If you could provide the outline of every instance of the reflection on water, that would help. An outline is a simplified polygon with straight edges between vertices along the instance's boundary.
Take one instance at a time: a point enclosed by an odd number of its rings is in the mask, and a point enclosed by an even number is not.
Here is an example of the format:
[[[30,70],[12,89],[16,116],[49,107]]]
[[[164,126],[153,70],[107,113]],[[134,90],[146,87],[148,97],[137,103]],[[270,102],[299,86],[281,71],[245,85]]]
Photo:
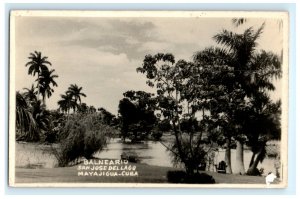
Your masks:
[[[94,156],[99,158],[116,159],[120,159],[123,152],[128,153],[133,153],[137,155],[140,162],[151,165],[170,167],[174,167],[173,166],[169,152],[166,149],[160,142],[149,141],[140,143],[133,144],[129,143],[122,143],[120,139],[111,139],[109,143],[105,149],[101,152],[97,152]],[[24,167],[29,168],[33,165],[41,165],[48,168],[54,167],[58,164],[55,158],[52,154],[51,155],[49,150],[45,150],[45,145],[41,145],[29,143],[16,143],[16,167]],[[264,174],[265,174],[271,171],[275,172],[274,164],[276,159],[272,158],[265,158],[263,162],[258,165],[258,169],[264,168]],[[252,154],[250,150],[244,150],[244,160],[245,168],[247,171]],[[225,150],[219,150],[215,155],[214,164],[216,164],[224,159],[225,155]],[[236,169],[235,159],[236,157],[236,153],[234,149],[231,150],[232,168],[234,173]]]
[[[112,139],[105,149],[102,151],[95,154],[94,156],[99,158],[103,158],[120,159],[122,153],[125,152],[132,153],[136,153],[141,163],[145,163],[145,164],[161,166],[172,167],[171,159],[169,155],[169,153],[163,145],[159,142],[150,141],[133,144],[131,143],[122,143],[120,139]]]

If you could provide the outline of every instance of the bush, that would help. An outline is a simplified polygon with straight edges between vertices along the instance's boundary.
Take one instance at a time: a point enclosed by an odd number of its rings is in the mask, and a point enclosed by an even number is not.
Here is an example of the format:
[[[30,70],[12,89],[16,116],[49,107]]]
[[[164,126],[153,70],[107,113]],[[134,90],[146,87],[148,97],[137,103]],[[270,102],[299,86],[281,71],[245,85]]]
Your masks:
[[[215,183],[215,181],[213,177],[205,173],[196,173],[192,175],[188,175],[186,172],[182,171],[168,171],[167,176],[168,182],[173,183],[178,183],[197,184],[211,184]]]
[[[256,168],[253,170],[249,171],[248,170],[246,174],[252,176],[262,176],[263,172],[264,174],[264,169],[262,168],[260,169]]]
[[[155,131],[151,133],[151,135],[155,141],[159,141],[161,138],[163,134],[163,132],[159,131]]]
[[[169,171],[168,170],[167,175],[168,182],[173,183],[184,183],[184,180],[186,176],[186,172],[182,171]]]
[[[185,181],[185,183],[198,184],[214,184],[215,182],[214,178],[211,176],[205,173],[196,173],[196,174],[188,176],[187,177]]]
[[[67,166],[71,164],[77,164],[81,157],[82,158],[91,159],[96,152],[103,149],[106,145],[107,141],[107,135],[113,133],[114,129],[102,123],[97,114],[91,114],[84,117],[85,118],[74,116],[68,120],[66,124],[62,129],[60,133],[60,145],[59,149],[53,149],[53,152],[56,157],[58,161],[58,166]]]
[[[66,118],[63,113],[61,113],[55,110],[49,111],[50,113],[50,120],[49,127],[47,131],[45,131],[44,136],[44,141],[48,143],[54,143],[58,142],[60,132],[62,127],[65,126],[66,120]]]

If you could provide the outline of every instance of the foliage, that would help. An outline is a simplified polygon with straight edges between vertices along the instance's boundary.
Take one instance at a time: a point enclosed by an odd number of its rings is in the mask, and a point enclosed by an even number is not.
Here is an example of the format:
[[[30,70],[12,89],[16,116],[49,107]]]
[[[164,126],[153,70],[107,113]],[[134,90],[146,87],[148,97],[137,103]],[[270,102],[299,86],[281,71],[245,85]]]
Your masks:
[[[39,73],[40,74],[42,70],[46,69],[50,64],[50,66],[52,65],[48,60],[47,61],[48,57],[43,57],[41,53],[41,52],[34,51],[34,53],[30,53],[30,56],[28,57],[30,60],[30,61],[26,63],[26,67],[29,66],[28,73],[29,74],[35,76],[36,73],[39,77]]]
[[[94,107],[87,107],[86,103],[82,105],[81,102],[81,96],[86,97],[86,95],[85,94],[80,91],[82,91],[82,87],[79,87],[75,84],[71,84],[65,94],[61,95],[61,97],[62,99],[58,101],[59,109],[60,110],[68,114],[71,109],[73,109],[75,114],[76,110],[76,107],[79,113],[94,112],[96,112]],[[79,101],[79,103],[76,102]]]
[[[46,95],[49,98],[52,94],[54,91],[51,85],[52,83],[52,86],[57,86],[57,83],[53,80],[59,76],[57,75],[51,74],[55,71],[54,69],[50,70],[47,67],[53,65],[47,59],[49,58],[47,57],[43,57],[41,52],[34,51],[34,53],[30,53],[30,57],[27,57],[31,60],[25,64],[26,68],[28,65],[28,74],[35,76],[37,73],[37,80],[36,78],[37,84],[37,88],[38,90],[37,95],[41,94],[42,96],[43,101],[45,104],[45,99]]]
[[[98,108],[99,113],[101,114],[102,120],[104,123],[105,124],[113,126],[117,125],[116,120],[116,116],[111,113],[105,109],[101,107],[102,108]]]
[[[48,99],[52,94],[54,91],[55,90],[51,87],[51,83],[53,87],[57,87],[57,84],[54,79],[59,77],[57,76],[59,75],[52,74],[56,71],[54,69],[50,70],[46,67],[47,68],[43,68],[40,73],[37,80],[36,80],[38,83],[38,88],[39,92],[42,96],[43,102],[45,99],[47,95]]]
[[[209,135],[208,126],[210,118],[205,112],[209,110],[208,103],[209,99],[205,98],[201,89],[205,82],[198,82],[202,79],[198,77],[202,71],[202,67],[198,66],[193,63],[180,60],[176,62],[174,56],[170,54],[159,53],[153,56],[151,55],[146,55],[142,67],[137,68],[137,72],[145,74],[148,79],[147,84],[151,87],[157,87],[157,94],[155,106],[155,110],[159,112],[158,116],[162,120],[167,120],[171,125],[175,138],[175,142],[169,149],[173,155],[174,163],[183,163],[186,169],[187,173],[191,174],[197,171],[198,164],[205,159],[205,155],[208,151],[204,150],[206,144],[210,145],[210,143],[204,142],[204,134]],[[195,117],[196,113],[202,113],[202,119],[199,120]],[[193,125],[189,126],[192,121]]]
[[[72,107],[74,109],[74,113],[75,111],[78,106],[77,100],[78,102],[79,100],[79,104],[81,104],[81,96],[86,97],[86,94],[85,94],[80,91],[82,91],[82,87],[77,87],[79,86],[75,84],[71,84],[66,92],[67,95],[71,97],[72,101],[73,99],[76,105]]]
[[[20,92],[16,92],[16,131],[17,129],[16,139],[19,140],[35,141],[39,139],[39,134],[38,134],[36,121],[32,115],[31,108],[30,104]]]
[[[37,93],[39,92],[37,92],[35,87],[33,83],[31,87],[32,88],[24,88],[25,92],[23,94],[27,101],[28,101],[32,103],[33,103],[37,101]]]
[[[182,171],[169,171],[168,170],[167,175],[168,182],[173,183],[178,183],[197,184],[214,184],[215,182],[214,178],[211,176],[205,173],[199,173],[192,175],[188,175],[186,172]]]
[[[58,160],[60,166],[66,166],[71,164],[75,164],[82,158],[91,159],[96,152],[103,149],[106,145],[107,141],[109,135],[113,133],[116,130],[109,126],[102,123],[100,114],[94,113],[96,114],[89,114],[84,117],[77,115],[71,116],[71,118],[66,122],[65,126],[61,129],[59,138],[60,146],[59,150],[52,150]]]
[[[61,98],[62,99],[57,102],[59,106],[59,110],[63,111],[61,112],[66,112],[68,115],[71,108],[75,109],[75,108],[77,105],[75,101],[73,100],[71,95],[65,94],[66,95],[61,95],[60,94]]]
[[[209,102],[211,116],[215,122],[215,127],[219,129],[220,133],[223,135],[229,144],[233,137],[236,142],[240,142],[239,146],[243,145],[247,139],[251,139],[252,134],[259,133],[261,137],[267,131],[254,131],[251,127],[253,124],[252,119],[254,114],[250,114],[251,109],[256,111],[259,100],[263,99],[267,92],[276,89],[270,80],[281,77],[281,64],[278,56],[271,52],[267,52],[263,50],[257,50],[257,41],[262,33],[264,27],[264,23],[261,27],[255,30],[251,27],[246,29],[241,35],[230,31],[224,30],[213,37],[216,42],[222,47],[211,47],[199,52],[194,55],[194,60],[195,64],[208,69],[206,75],[200,76],[209,86],[206,99],[210,99]],[[240,24],[245,22],[247,19],[233,19],[234,23]],[[205,93],[205,87],[202,87],[199,93]],[[255,145],[259,145],[257,138]],[[264,128],[269,129],[266,125]],[[269,121],[270,127],[272,125]]]
[[[59,141],[59,134],[61,130],[61,128],[65,125],[66,121],[66,119],[63,113],[61,113],[55,110],[51,111],[49,111],[50,115],[50,121],[48,131],[46,131],[44,137],[45,135],[45,142],[51,143],[55,143]]]
[[[131,142],[139,141],[144,139],[150,134],[153,129],[156,122],[156,117],[154,113],[154,109],[153,106],[156,100],[152,96],[152,94],[141,91],[128,91],[123,94],[124,98],[120,100],[119,107],[119,111],[121,123],[121,130],[123,138],[124,139],[128,137],[133,141]]]

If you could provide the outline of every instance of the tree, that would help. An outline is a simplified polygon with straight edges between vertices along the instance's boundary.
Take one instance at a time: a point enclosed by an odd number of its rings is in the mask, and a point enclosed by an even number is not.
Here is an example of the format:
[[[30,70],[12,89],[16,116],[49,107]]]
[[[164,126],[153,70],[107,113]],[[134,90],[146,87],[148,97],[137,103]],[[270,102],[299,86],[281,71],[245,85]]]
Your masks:
[[[90,106],[88,106],[88,112],[90,113],[94,113],[98,110],[92,105]]]
[[[51,87],[51,83],[54,88],[55,86],[56,88],[57,84],[54,79],[59,77],[58,76],[58,75],[53,74],[55,70],[53,69],[49,71],[49,69],[48,68],[44,68],[40,73],[37,80],[39,87],[38,85],[38,90],[39,92],[42,96],[43,103],[45,104],[45,99],[47,95],[48,99],[52,94],[54,91],[55,90]]]
[[[59,108],[62,112],[66,112],[69,115],[70,108],[71,110],[72,108],[75,109],[74,107],[78,106],[77,105],[77,104],[72,98],[69,94],[66,93],[65,95],[61,95],[61,97],[62,99],[57,102],[59,106]]]
[[[23,94],[26,99],[30,102],[32,102],[32,103],[37,101],[37,92],[35,86],[32,84],[31,88],[23,88],[25,91]]]
[[[43,57],[41,53],[42,52],[34,51],[34,53],[30,53],[30,56],[28,58],[31,60],[25,64],[26,68],[28,65],[28,74],[35,76],[37,74],[38,78],[43,70],[47,70],[49,65],[51,66],[52,64],[48,60],[47,61],[48,57]],[[40,91],[39,86],[41,85],[37,84],[38,92]],[[39,92],[38,94],[39,97]]]
[[[19,136],[17,132],[18,139],[26,140],[30,141],[34,141],[39,139],[39,135],[37,129],[37,125],[32,115],[31,110],[30,104],[26,99],[21,93],[17,91],[16,94],[16,127],[18,132],[19,130],[20,134]]]
[[[152,94],[141,91],[128,91],[123,93],[124,99],[120,100],[119,107],[119,111],[121,122],[121,130],[124,141],[126,137],[130,137],[132,142],[133,142],[145,139],[150,133],[154,127],[154,125],[156,122],[156,117],[154,113],[154,109],[153,107],[155,100]]]
[[[82,103],[79,105],[78,106],[77,112],[84,114],[86,114],[88,111],[88,107],[86,103]]]
[[[168,148],[173,156],[174,163],[183,163],[188,174],[191,175],[198,171],[198,166],[205,161],[206,155],[211,148],[212,145],[203,137],[207,137],[209,133],[208,129],[210,117],[205,113],[207,102],[204,98],[199,99],[198,96],[202,96],[198,89],[199,86],[197,82],[200,79],[195,77],[201,72],[202,68],[197,66],[193,63],[182,60],[175,62],[175,57],[171,54],[167,54],[159,53],[153,56],[149,55],[145,56],[142,67],[137,68],[137,72],[145,73],[148,80],[147,83],[149,86],[157,88],[157,95],[155,109],[159,112],[161,118],[166,119],[170,122],[175,139],[175,142]],[[189,121],[193,121],[197,120],[197,128],[192,128],[188,130],[181,129],[181,123],[183,118]],[[202,117],[199,122],[195,115],[200,112],[202,112]],[[190,77],[194,75],[195,79]]]
[[[257,168],[258,163],[263,161],[266,155],[266,145],[267,141],[274,139],[280,139],[281,133],[280,127],[280,123],[281,105],[280,101],[275,102],[275,103],[271,101],[268,95],[261,93],[261,95],[251,100],[252,105],[247,113],[247,117],[248,121],[245,123],[244,127],[247,134],[247,145],[251,147],[252,154],[253,152],[247,173],[249,175],[260,175],[260,174]]]
[[[34,119],[39,130],[45,132],[49,131],[50,123],[50,112],[47,110],[45,105],[39,100],[32,104],[32,115]]]
[[[86,94],[82,93],[81,90],[82,92],[82,87],[79,87],[75,84],[71,84],[66,93],[71,96],[74,100],[77,105],[77,102],[78,100],[80,105],[81,103],[81,96],[86,97]],[[75,108],[77,107],[74,107],[74,111],[75,113]]]
[[[226,170],[227,173],[232,173],[231,164],[231,154],[232,138],[236,131],[237,124],[234,120],[236,105],[244,102],[239,99],[242,94],[243,94],[241,90],[236,90],[228,86],[235,84],[234,83],[234,70],[232,66],[229,66],[229,59],[225,51],[219,48],[210,47],[205,49],[202,51],[195,53],[194,58],[194,64],[201,69],[197,73],[193,72],[191,77],[197,86],[192,92],[198,99],[201,103],[200,103],[202,111],[208,112],[210,117],[209,126],[210,133],[209,138],[212,141],[217,143],[222,146],[225,146],[225,161],[227,165]]]
[[[104,108],[100,107],[102,108],[98,108],[99,113],[100,112],[103,123],[107,125],[117,125],[115,124],[114,123],[116,118],[115,115],[114,115],[108,111]]]
[[[238,173],[244,174],[245,172],[243,160],[243,146],[246,140],[247,133],[245,131],[242,124],[248,119],[242,117],[251,105],[250,100],[260,95],[258,91],[275,90],[274,86],[271,81],[273,77],[278,78],[281,74],[281,65],[278,56],[273,53],[262,50],[260,51],[257,50],[257,41],[263,30],[264,24],[255,32],[252,27],[245,30],[243,34],[238,34],[225,30],[213,37],[217,43],[224,46],[221,48],[215,47],[196,53],[195,57],[195,61],[208,66],[219,66],[225,73],[218,79],[219,84],[217,90],[221,91],[225,94],[215,96],[221,106],[214,107],[213,114],[216,118],[226,137],[227,147],[225,159],[230,166],[230,146],[230,142],[232,137],[235,139],[237,147],[237,159]],[[219,107],[218,110],[214,108]]]

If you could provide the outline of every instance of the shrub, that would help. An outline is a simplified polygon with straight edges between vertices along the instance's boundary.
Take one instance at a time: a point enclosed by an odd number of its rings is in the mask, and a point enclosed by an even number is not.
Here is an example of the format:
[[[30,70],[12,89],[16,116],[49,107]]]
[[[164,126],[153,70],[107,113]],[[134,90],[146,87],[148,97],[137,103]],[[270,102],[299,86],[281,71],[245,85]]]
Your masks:
[[[77,164],[81,157],[82,158],[91,159],[96,152],[103,149],[106,145],[107,141],[107,135],[112,133],[114,130],[113,128],[102,123],[97,114],[89,114],[84,117],[74,116],[69,119],[66,124],[62,129],[60,133],[60,145],[59,149],[53,149],[53,152],[56,157],[58,161],[58,166],[67,166],[71,164]]]
[[[215,182],[214,178],[211,176],[205,173],[196,173],[196,174],[188,176],[187,177],[185,181],[185,183],[198,184],[214,184]]]
[[[66,118],[63,113],[61,113],[55,110],[49,111],[50,113],[50,119],[49,128],[44,134],[44,141],[48,143],[54,143],[58,142],[60,132],[62,127],[65,126],[66,120]]]
[[[168,182],[173,183],[184,183],[184,180],[186,176],[186,172],[182,171],[169,171],[168,170],[167,175]]]
[[[159,141],[161,138],[163,134],[163,132],[161,131],[155,131],[151,133],[151,135],[155,141]]]
[[[262,175],[264,172],[264,168],[258,169],[259,168],[255,168],[254,170],[247,171],[247,175],[254,176],[262,176]]]
[[[168,182],[173,183],[178,183],[197,184],[211,184],[215,183],[215,181],[213,177],[205,173],[197,173],[190,175],[183,171],[168,171],[167,176]]]

